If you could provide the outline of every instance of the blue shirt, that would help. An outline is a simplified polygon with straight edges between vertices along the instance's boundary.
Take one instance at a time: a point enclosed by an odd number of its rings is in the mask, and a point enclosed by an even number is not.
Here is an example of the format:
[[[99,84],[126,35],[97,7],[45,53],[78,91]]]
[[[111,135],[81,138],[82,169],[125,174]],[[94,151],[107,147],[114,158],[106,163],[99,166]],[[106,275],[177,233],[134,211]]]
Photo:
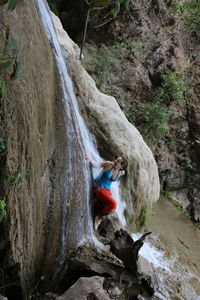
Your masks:
[[[111,179],[111,175],[113,168],[110,169],[106,171],[102,171],[95,180],[97,184],[101,185],[102,187],[102,188],[106,189],[110,189],[112,182],[114,182],[118,180],[120,176],[120,170],[119,170],[117,175],[115,179]]]

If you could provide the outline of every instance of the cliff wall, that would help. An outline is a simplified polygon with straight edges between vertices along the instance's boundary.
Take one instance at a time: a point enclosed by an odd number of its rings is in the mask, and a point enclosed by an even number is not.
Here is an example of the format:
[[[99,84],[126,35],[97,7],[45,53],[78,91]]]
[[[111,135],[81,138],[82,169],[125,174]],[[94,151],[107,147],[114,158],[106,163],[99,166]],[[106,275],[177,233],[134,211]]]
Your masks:
[[[55,239],[52,235],[52,223],[57,223],[60,231],[60,201],[62,190],[64,151],[64,130],[62,114],[63,108],[58,96],[58,87],[56,77],[56,70],[51,49],[39,21],[33,1],[22,1],[12,12],[8,12],[6,8],[1,8],[4,23],[8,25],[10,32],[17,42],[21,49],[20,61],[23,65],[23,73],[19,80],[11,81],[8,70],[5,75],[8,92],[6,98],[1,103],[1,136],[4,140],[7,154],[1,169],[1,196],[5,197],[7,216],[1,224],[1,251],[2,285],[11,284],[7,292],[10,299],[16,299],[16,292],[19,300],[28,291],[43,273],[45,255],[49,250],[49,246],[56,251],[59,234],[54,226]],[[57,154],[59,157],[60,166],[58,166]],[[51,259],[54,265],[55,255]]]

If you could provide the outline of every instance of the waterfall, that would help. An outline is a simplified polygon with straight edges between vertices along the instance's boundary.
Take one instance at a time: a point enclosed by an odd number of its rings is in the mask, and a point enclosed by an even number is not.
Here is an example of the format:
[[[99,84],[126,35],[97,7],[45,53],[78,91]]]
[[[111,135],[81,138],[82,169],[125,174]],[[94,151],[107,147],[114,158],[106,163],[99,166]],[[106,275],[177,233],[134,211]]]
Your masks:
[[[65,53],[62,52],[56,34],[48,5],[46,0],[35,0],[36,5],[39,16],[54,54],[59,75],[61,92],[62,92],[62,99],[65,109],[64,113],[65,117],[66,143],[66,150],[67,164],[65,174],[66,181],[65,192],[62,205],[62,219],[60,243],[57,264],[58,273],[64,263],[66,249],[68,245],[77,245],[86,241],[94,242],[97,246],[101,245],[96,239],[93,233],[93,221],[91,215],[90,206],[91,174],[89,165],[85,158],[86,153],[87,154],[91,155],[92,159],[98,162],[102,161],[95,146],[93,139],[87,128],[83,119],[80,114],[74,92],[72,82],[68,74],[65,59]],[[113,192],[117,199],[120,200],[118,188],[116,184]],[[125,220],[122,216],[120,219],[125,225]],[[95,170],[93,170],[93,177],[97,174]],[[119,216],[124,214],[119,212]]]

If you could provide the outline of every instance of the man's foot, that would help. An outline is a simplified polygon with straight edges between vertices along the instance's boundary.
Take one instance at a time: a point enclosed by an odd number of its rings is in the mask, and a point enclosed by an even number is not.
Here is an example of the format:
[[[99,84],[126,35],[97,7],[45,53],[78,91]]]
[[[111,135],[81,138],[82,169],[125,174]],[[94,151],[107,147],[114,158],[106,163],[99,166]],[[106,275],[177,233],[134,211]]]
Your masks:
[[[101,221],[102,223],[102,219],[103,217],[98,215],[95,217],[94,228],[97,232],[99,225],[100,227]]]

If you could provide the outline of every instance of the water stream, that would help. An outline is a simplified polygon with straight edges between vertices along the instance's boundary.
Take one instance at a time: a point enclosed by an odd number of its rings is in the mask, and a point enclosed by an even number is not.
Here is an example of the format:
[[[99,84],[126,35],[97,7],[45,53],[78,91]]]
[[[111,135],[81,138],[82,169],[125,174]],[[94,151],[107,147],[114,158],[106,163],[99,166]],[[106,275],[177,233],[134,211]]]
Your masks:
[[[64,106],[65,125],[66,135],[66,153],[67,163],[65,177],[66,184],[65,189],[65,194],[63,198],[62,209],[62,220],[60,241],[56,273],[58,273],[64,263],[66,250],[67,246],[77,245],[87,241],[94,242],[97,246],[101,247],[101,244],[97,240],[93,232],[93,221],[91,215],[91,206],[90,202],[91,196],[91,173],[89,165],[85,158],[86,153],[90,155],[92,159],[98,162],[102,161],[102,159],[98,153],[94,141],[89,132],[82,117],[80,115],[76,99],[73,89],[73,85],[68,73],[66,65],[66,54],[60,46],[58,41],[48,5],[46,0],[35,0],[36,6],[40,20],[43,26],[55,57],[60,80],[60,87],[62,95],[62,99]],[[122,223],[125,224],[125,219],[123,215],[123,205],[121,205],[119,193],[119,187],[116,183],[113,189],[113,193],[119,202],[118,211]],[[95,176],[99,170],[93,171],[93,176]]]
[[[183,212],[177,209],[170,200],[163,196],[161,196],[158,202],[154,204],[152,216],[148,229],[153,232],[151,239],[145,242],[139,253],[143,257],[147,260],[151,267],[155,272],[157,284],[157,292],[159,292],[159,299],[167,300],[174,299],[175,295],[181,300],[196,300],[200,293],[200,229],[190,220],[185,216]],[[139,238],[141,234],[134,234],[133,237],[135,239]]]
[[[177,209],[173,204],[173,203],[163,196],[159,200],[154,206],[150,224],[150,229],[157,234],[159,234],[161,240],[171,251],[175,257],[179,257],[179,260],[188,265],[192,271],[196,273],[200,276],[200,229],[189,219],[185,216],[183,212]]]

